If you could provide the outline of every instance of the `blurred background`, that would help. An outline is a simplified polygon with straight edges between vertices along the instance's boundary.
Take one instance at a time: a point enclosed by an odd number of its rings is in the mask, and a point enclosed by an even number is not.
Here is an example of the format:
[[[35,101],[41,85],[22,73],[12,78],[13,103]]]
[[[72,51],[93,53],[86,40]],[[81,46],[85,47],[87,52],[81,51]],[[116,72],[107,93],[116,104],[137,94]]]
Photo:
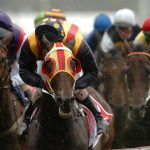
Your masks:
[[[33,21],[35,16],[41,11],[46,10],[48,10],[52,8],[57,8],[61,9],[65,12],[67,19],[78,25],[83,33],[85,34],[89,33],[92,29],[93,27],[93,23],[95,16],[102,12],[107,13],[111,18],[113,22],[113,16],[115,12],[119,9],[124,8],[128,8],[132,9],[135,13],[139,24],[141,25],[145,18],[150,15],[149,7],[150,5],[150,0],[0,0],[0,8],[4,11],[12,18],[13,22],[21,26],[25,31],[28,34],[33,31],[34,27]]]

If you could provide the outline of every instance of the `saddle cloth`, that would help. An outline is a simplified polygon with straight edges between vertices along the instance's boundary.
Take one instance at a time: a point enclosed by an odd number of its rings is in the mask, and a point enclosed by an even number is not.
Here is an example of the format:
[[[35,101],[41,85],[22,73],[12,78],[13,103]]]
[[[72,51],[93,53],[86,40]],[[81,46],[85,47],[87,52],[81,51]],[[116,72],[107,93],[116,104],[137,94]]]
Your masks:
[[[89,147],[96,145],[99,140],[99,138],[102,136],[100,135],[97,136],[97,127],[95,119],[93,115],[89,109],[83,105],[81,103],[81,105],[83,109],[86,113],[88,115],[86,115],[89,127]],[[108,113],[103,107],[100,103],[99,103],[91,96],[90,95],[92,102],[93,100],[93,102],[95,106],[99,111],[102,115],[104,119],[108,121],[108,120],[112,118],[113,114]]]

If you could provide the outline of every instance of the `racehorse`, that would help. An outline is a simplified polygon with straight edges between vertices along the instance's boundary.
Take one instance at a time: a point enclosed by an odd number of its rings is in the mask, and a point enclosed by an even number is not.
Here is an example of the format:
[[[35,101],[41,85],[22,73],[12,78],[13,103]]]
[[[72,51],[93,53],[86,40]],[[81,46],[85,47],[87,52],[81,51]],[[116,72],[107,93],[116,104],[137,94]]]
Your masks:
[[[73,55],[72,51],[66,47],[62,46],[57,47],[59,48],[53,48],[49,51],[45,57],[44,62],[42,67],[42,71],[45,76],[46,88],[42,90],[42,96],[40,100],[40,104],[33,114],[33,116],[29,130],[27,142],[27,149],[30,150],[32,149],[37,150],[65,150],[101,150],[105,150],[110,149],[113,139],[114,132],[113,123],[113,118],[111,115],[111,119],[108,120],[109,124],[105,133],[101,135],[97,136],[95,132],[95,122],[92,118],[87,116],[92,116],[88,109],[77,102],[73,94],[75,81],[76,81],[75,75],[77,71],[79,66],[79,62]],[[95,100],[95,104],[100,105],[96,100],[100,101],[101,106],[109,113],[107,114],[113,114],[108,104],[101,97],[98,92],[91,88],[87,88],[91,97]],[[90,123],[91,118],[92,120],[90,128],[88,124],[87,117]],[[62,45],[62,42],[57,44]]]
[[[111,55],[110,57],[104,59],[103,64],[102,62],[101,67],[100,69],[102,73],[102,82],[104,86],[104,96],[108,103],[111,107],[112,108],[115,119],[115,139],[113,144],[113,148],[120,148],[124,147],[124,141],[122,138],[124,134],[125,131],[124,128],[123,128],[126,123],[126,119],[127,117],[129,92],[128,91],[126,79],[126,71],[127,69],[125,61],[120,55],[116,54],[115,55]]]
[[[127,57],[127,63],[128,67],[127,76],[128,85],[130,93],[130,98],[131,96],[129,103],[128,121],[127,126],[126,138],[129,139],[130,137],[130,141],[128,141],[127,146],[141,146],[145,145],[150,144],[149,140],[146,135],[147,135],[148,132],[147,129],[148,128],[150,127],[146,125],[148,121],[149,122],[146,118],[147,110],[147,104],[149,93],[149,88],[150,90],[149,83],[150,61],[150,54],[146,52],[142,51],[135,51],[130,53],[129,53]]]
[[[8,63],[7,54],[7,50],[2,46],[0,46],[0,149],[3,150],[19,150],[21,149],[18,137],[18,134],[17,129],[19,129],[19,125],[22,119],[23,107],[15,95],[13,94],[12,93],[10,89],[11,84],[10,75],[10,67],[11,67]]]

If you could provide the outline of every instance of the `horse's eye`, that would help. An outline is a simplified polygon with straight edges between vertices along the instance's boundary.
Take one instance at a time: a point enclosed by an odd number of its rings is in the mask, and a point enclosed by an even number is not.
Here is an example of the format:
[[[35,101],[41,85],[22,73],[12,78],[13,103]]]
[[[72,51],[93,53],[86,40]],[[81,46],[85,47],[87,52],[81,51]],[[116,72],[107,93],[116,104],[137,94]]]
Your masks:
[[[71,59],[70,64],[71,67],[74,72],[75,72],[76,66],[77,66],[77,62],[73,59]]]
[[[52,72],[53,64],[52,60],[51,62],[50,60],[46,65],[46,70],[48,74]]]

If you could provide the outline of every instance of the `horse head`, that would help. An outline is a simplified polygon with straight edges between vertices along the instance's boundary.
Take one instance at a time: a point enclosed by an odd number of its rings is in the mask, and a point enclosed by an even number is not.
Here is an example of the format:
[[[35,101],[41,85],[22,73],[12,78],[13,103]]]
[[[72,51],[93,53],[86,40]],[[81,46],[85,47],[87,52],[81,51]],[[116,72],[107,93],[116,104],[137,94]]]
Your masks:
[[[135,120],[139,118],[144,118],[145,116],[147,101],[149,94],[149,81],[150,63],[150,54],[145,52],[133,52],[128,55],[127,60],[128,69],[127,74],[128,87],[130,92],[130,100],[129,113],[128,115],[131,120]]]
[[[48,90],[54,91],[53,92],[54,98],[59,108],[59,115],[63,118],[68,118],[72,116],[73,106],[74,100],[73,93],[75,81],[75,76],[78,70],[79,65],[79,61],[74,57],[72,51],[66,47],[61,43],[56,43],[56,45],[61,45],[61,46],[53,48],[47,54],[44,61],[42,68],[42,72],[44,73]]]
[[[103,80],[105,92],[105,96],[110,105],[116,107],[121,107],[125,105],[127,105],[128,101],[128,92],[126,82],[126,73],[127,67],[125,62],[123,58],[121,57],[113,57],[113,56],[104,60],[103,65],[102,63],[102,68],[101,68],[103,76]]]

